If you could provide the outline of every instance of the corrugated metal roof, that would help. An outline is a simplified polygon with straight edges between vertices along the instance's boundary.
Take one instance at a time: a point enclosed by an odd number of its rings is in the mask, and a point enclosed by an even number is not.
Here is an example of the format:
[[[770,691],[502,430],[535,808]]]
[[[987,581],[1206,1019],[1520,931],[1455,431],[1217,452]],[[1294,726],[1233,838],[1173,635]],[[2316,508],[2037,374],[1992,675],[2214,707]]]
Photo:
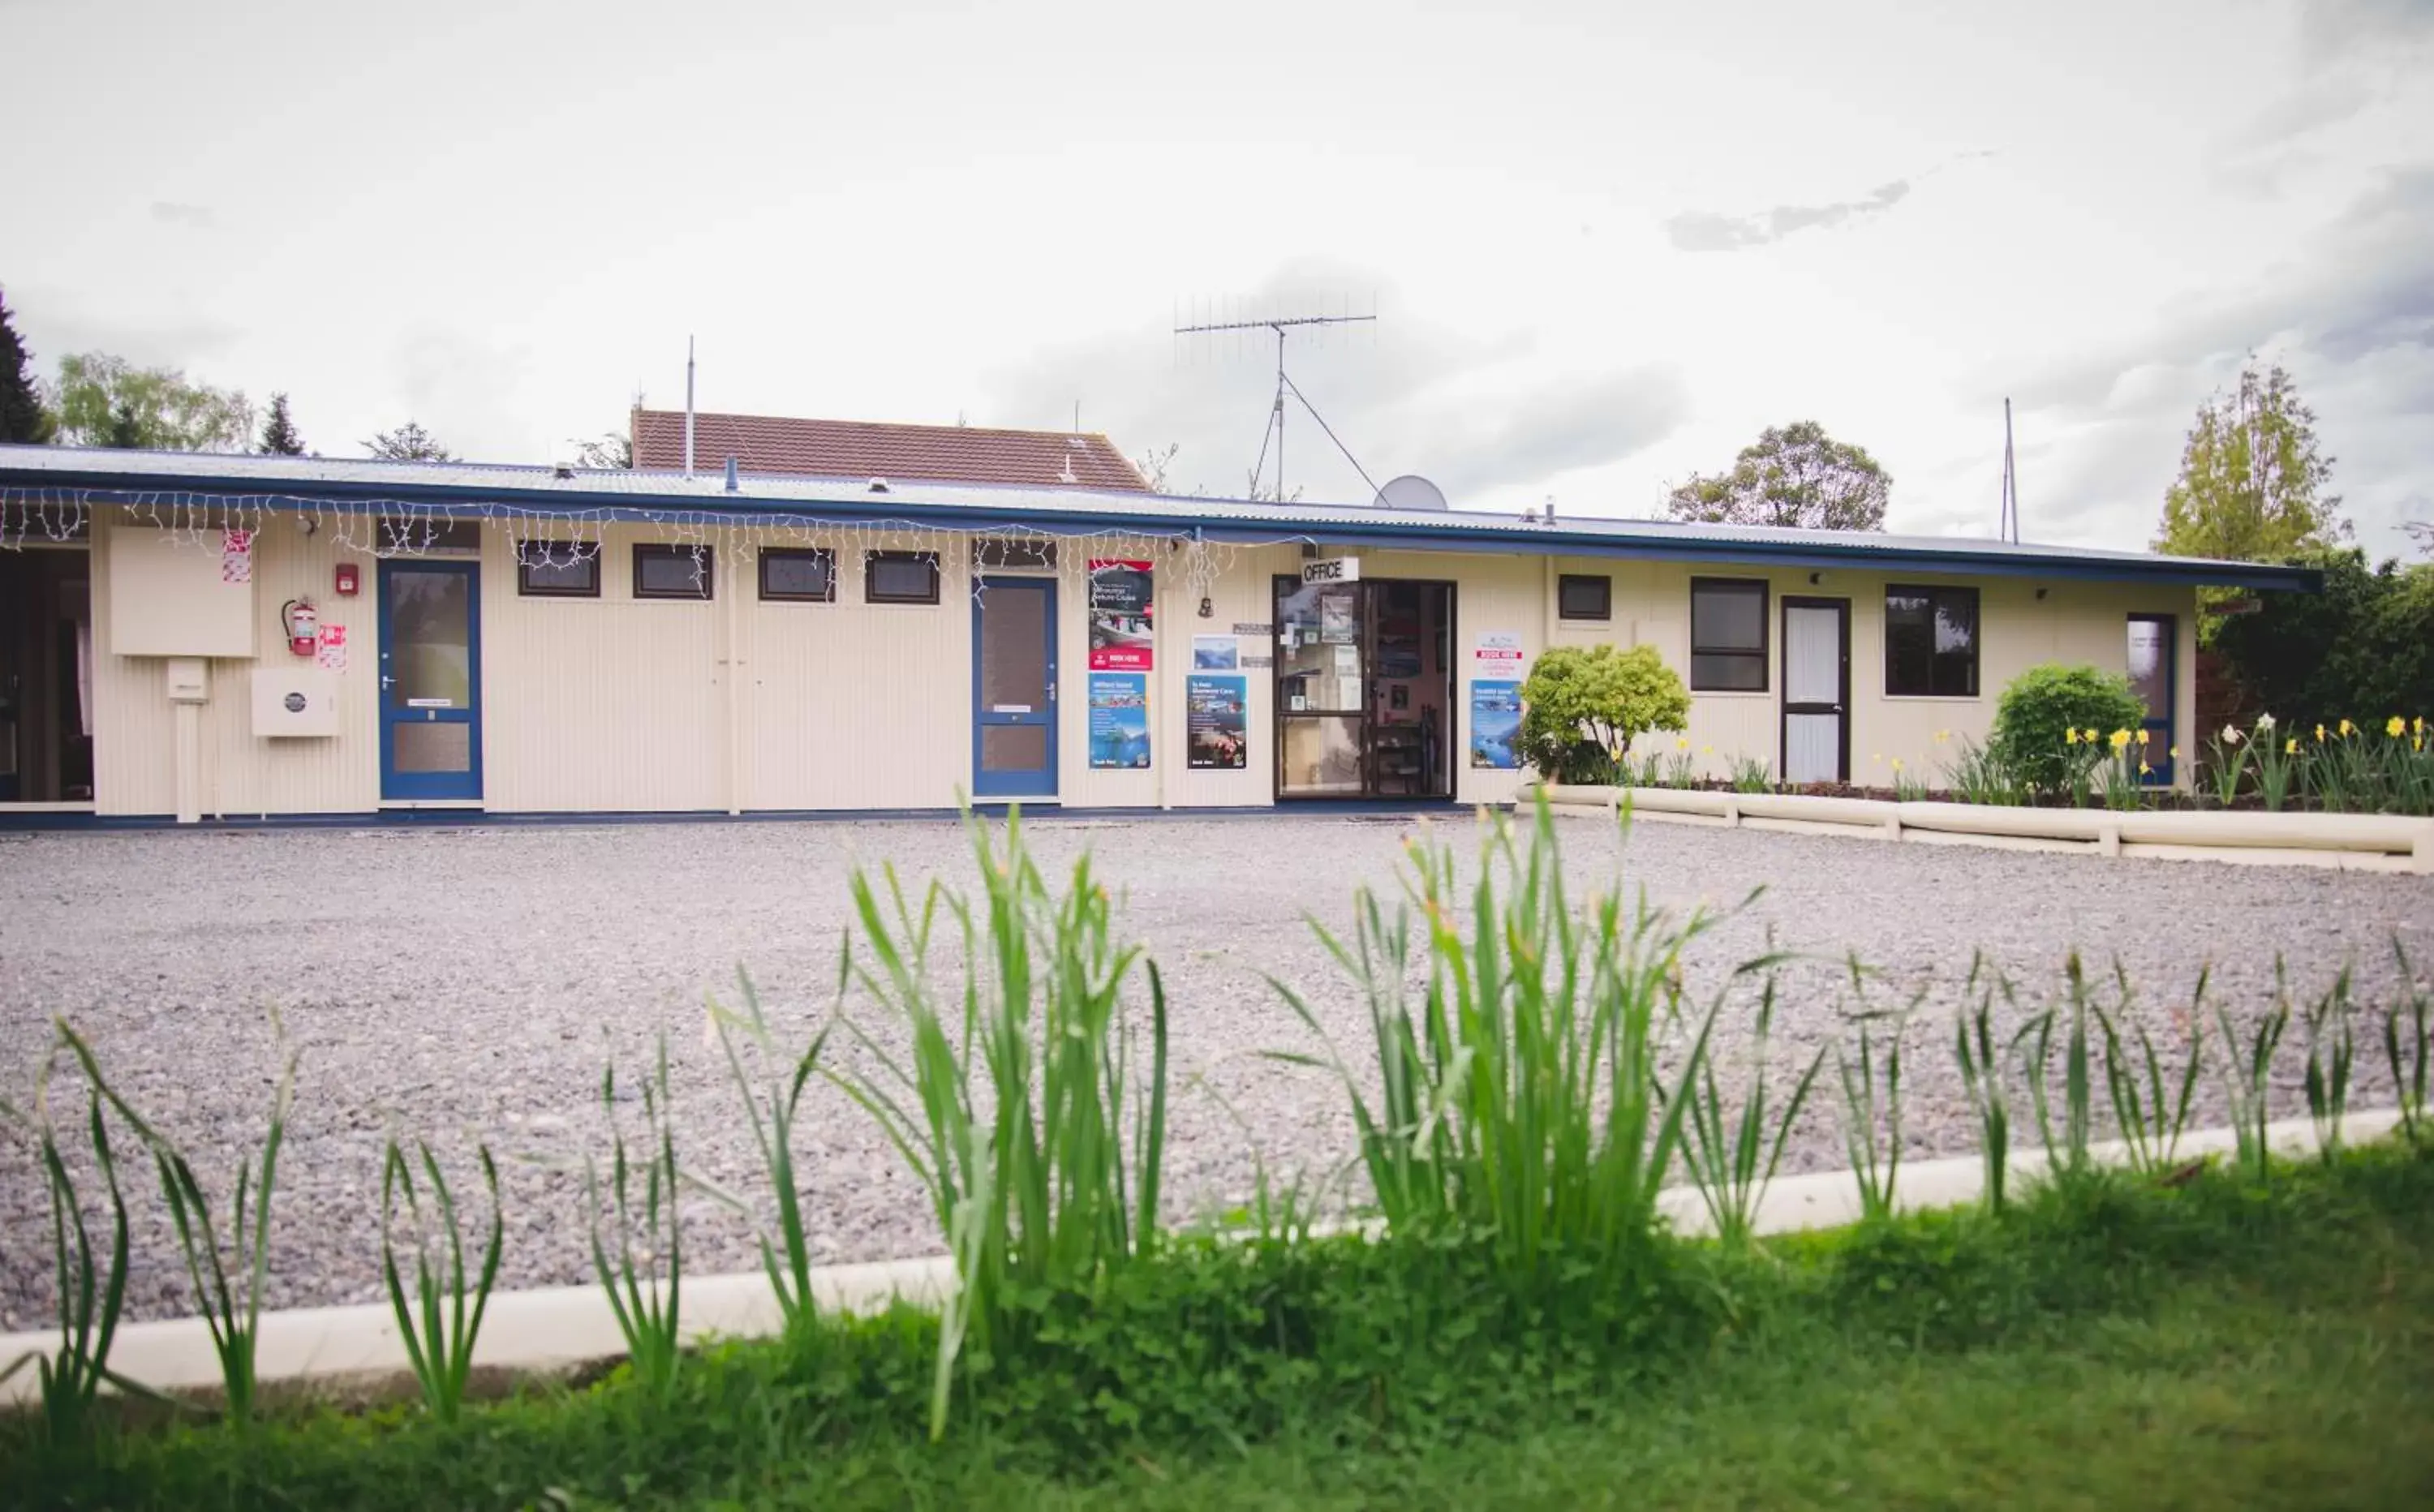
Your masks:
[[[1118,530],[1192,535],[1232,541],[1296,541],[1465,551],[1847,567],[1862,562],[1893,570],[2168,581],[2250,588],[2314,590],[2321,577],[2310,569],[2090,548],[1978,539],[1568,516],[1551,523],[1475,511],[1432,512],[1163,495],[1104,489],[913,483],[873,493],[866,479],[742,475],[731,492],[720,474],[565,469],[544,467],[0,446],[0,484],[129,493],[192,491],[468,507],[490,502],[538,513],[628,512],[784,516],[851,522],[926,522],[953,527],[1021,526],[1050,531]]]

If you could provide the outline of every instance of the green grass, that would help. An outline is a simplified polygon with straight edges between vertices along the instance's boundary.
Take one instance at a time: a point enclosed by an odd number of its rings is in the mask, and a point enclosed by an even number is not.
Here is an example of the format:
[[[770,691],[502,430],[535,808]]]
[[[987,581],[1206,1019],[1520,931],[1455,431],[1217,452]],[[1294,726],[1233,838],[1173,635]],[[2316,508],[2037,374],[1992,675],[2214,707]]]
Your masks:
[[[910,1313],[708,1351],[663,1394],[622,1376],[472,1409],[452,1427],[415,1411],[267,1415],[243,1436],[210,1426],[111,1436],[70,1453],[0,1428],[0,1502],[75,1506],[2425,1506],[2434,1487],[2434,1159],[2382,1146],[2252,1181],[2220,1168],[2173,1189],[2109,1177],[2019,1195],[2008,1211],[1928,1215],[1745,1251],[1658,1241],[1622,1277],[1556,1256],[1521,1281],[1480,1240],[1173,1246],[1087,1288],[1009,1297],[1028,1314],[1021,1354],[971,1360],[945,1443],[926,1441],[935,1320]]]

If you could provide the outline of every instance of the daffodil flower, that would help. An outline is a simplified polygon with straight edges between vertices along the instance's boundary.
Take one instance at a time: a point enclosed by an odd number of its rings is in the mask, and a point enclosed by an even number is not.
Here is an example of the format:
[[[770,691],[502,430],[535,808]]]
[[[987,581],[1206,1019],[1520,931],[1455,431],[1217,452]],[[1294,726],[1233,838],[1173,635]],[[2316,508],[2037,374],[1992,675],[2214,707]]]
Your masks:
[[[2286,756],[2295,756],[2299,749],[2299,742],[2296,738],[2290,738],[2286,743],[2285,752]]]
[[[2176,745],[2168,748],[2168,757],[2172,760],[2179,760],[2182,755],[2181,748]]]
[[[2321,722],[2315,726],[2314,735],[2316,741],[2321,744],[2326,739],[2326,728]]]
[[[2349,719],[2343,718],[2339,722],[2338,730],[2339,735],[2344,738],[2348,737],[2356,733],[2355,727]]]
[[[2080,743],[2080,736],[2076,727],[2066,727],[2065,734],[2065,739],[2066,745],[2075,746]]]
[[[2263,730],[2269,730],[2274,727],[2275,723],[2273,717],[2268,712],[2260,713],[2256,722],[2256,728]]]
[[[2116,730],[2110,739],[2110,743],[2114,751],[2117,753],[2126,749],[2132,739],[2131,732],[2126,729]]]
[[[2407,727],[2406,722],[2399,715],[2390,717],[2386,726],[2388,736],[2394,739],[2400,738],[2405,732]]]
[[[2144,777],[2151,774],[2153,769],[2151,765],[2142,759],[2139,765],[2139,774]]]
[[[2227,723],[2221,733],[2221,738],[2226,744],[2236,745],[2241,743],[2243,738],[2238,728],[2235,725]]]
[[[1891,763],[1891,769],[1897,773],[1902,771],[1904,764],[1901,758],[1895,756]]]

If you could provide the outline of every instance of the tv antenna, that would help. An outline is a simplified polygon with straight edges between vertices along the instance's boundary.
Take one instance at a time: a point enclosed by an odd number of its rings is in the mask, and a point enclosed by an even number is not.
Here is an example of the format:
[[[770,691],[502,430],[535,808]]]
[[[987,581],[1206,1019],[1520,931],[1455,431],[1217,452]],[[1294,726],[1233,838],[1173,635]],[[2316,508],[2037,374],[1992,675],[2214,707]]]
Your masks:
[[[1174,336],[1273,331],[1277,341],[1277,384],[1258,460],[1250,475],[1252,498],[1257,501],[1268,453],[1272,443],[1277,462],[1274,498],[1279,502],[1285,501],[1284,435],[1287,394],[1297,399],[1376,495],[1379,487],[1285,370],[1287,336],[1298,330],[1323,333],[1326,328],[1364,323],[1374,324],[1378,318],[1374,311],[1367,314],[1313,314],[1175,324]]]

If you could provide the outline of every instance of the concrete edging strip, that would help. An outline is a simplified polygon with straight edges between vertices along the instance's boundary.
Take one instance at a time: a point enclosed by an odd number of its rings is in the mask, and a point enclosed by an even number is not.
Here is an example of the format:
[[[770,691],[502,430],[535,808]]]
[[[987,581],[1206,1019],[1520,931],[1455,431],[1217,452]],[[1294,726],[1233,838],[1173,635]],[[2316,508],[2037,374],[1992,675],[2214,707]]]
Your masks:
[[[1568,814],[1612,813],[1625,807],[1646,818],[1701,815],[1718,823],[1780,831],[2019,849],[2068,849],[2144,858],[2275,864],[2434,875],[2434,819],[2401,815],[2068,809],[1686,790],[1546,785],[1523,788],[1514,807],[1524,813],[1541,792],[1555,811]]]
[[[542,1375],[625,1353],[623,1339],[601,1287],[591,1284],[498,1293],[491,1298],[474,1360],[486,1368]],[[263,1316],[256,1368],[264,1384],[393,1378],[407,1368],[392,1309],[384,1303],[278,1311]],[[129,1378],[167,1392],[210,1389],[221,1380],[208,1328],[198,1317],[122,1324],[114,1342],[110,1365]],[[934,1308],[954,1285],[951,1256],[936,1256],[822,1267],[812,1272],[814,1293],[824,1312],[869,1314],[899,1300]],[[781,1319],[765,1274],[754,1272],[687,1279],[682,1287],[682,1333],[687,1339],[765,1337],[778,1333]],[[1863,1215],[1855,1174],[1843,1170],[1778,1179],[1768,1187],[1757,1215],[1757,1232],[1767,1234],[1845,1226]],[[1907,1212],[1979,1201],[1983,1190],[1983,1160],[1976,1155],[1904,1164],[1898,1176],[1898,1207]],[[1668,1189],[1659,1208],[1679,1232],[1700,1236],[1713,1231],[1699,1193],[1688,1186]],[[2379,1138],[2398,1127],[2396,1111],[2351,1112],[2342,1124],[2343,1138],[2354,1143]],[[2284,1153],[2305,1154],[2318,1147],[2312,1121],[2293,1118],[2268,1126],[2269,1140]],[[2176,1158],[2224,1155],[2237,1148],[2234,1130],[2220,1128],[2185,1135]],[[24,1353],[55,1351],[59,1335],[46,1331],[0,1335],[0,1368]],[[2011,1180],[2021,1189],[2042,1177],[2048,1163],[2043,1150],[2014,1149]],[[0,1385],[0,1405],[29,1402],[37,1392],[30,1368]],[[2128,1164],[2128,1147],[2115,1140],[2091,1146],[2092,1158],[2108,1167]]]

